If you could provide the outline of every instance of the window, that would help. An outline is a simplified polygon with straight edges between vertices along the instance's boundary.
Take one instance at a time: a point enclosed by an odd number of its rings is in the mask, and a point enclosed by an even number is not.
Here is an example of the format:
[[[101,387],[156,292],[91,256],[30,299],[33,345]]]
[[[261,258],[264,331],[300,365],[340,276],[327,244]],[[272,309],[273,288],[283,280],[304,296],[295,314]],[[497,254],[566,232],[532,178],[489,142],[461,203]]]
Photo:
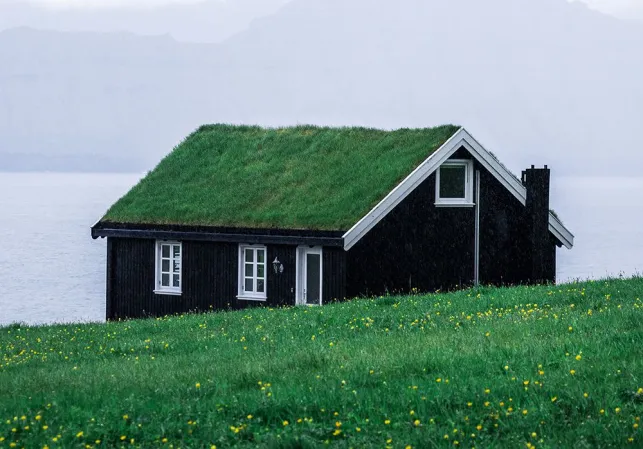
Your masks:
[[[265,246],[251,245],[240,245],[239,250],[239,281],[238,298],[252,300],[266,300],[266,250]]]
[[[180,242],[166,241],[157,241],[156,245],[155,280],[155,293],[164,294],[181,294],[181,286],[182,246]]]
[[[436,173],[436,199],[435,204],[439,206],[473,206],[473,163],[469,160],[448,160],[440,166]]]

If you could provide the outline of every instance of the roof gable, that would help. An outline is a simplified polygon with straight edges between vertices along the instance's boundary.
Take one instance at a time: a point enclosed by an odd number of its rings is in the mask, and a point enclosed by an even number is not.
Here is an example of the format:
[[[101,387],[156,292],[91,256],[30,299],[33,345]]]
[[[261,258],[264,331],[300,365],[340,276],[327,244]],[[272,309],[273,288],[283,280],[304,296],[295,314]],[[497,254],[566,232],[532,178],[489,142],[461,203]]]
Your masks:
[[[425,160],[360,220],[348,231],[344,235],[344,247],[347,251],[354,245],[394,208],[408,196],[414,189],[428,178],[436,169],[462,146],[491,173],[506,188],[524,205],[526,204],[526,188],[498,159],[480,145],[464,128],[460,128],[457,132],[448,139],[438,150],[434,152]],[[550,212],[549,221],[549,231],[564,245],[570,250],[573,246],[574,237],[570,232],[554,214]]]
[[[159,163],[157,167],[109,209],[101,222],[222,226],[236,227],[328,230],[347,230],[373,208],[411,172],[459,130],[451,124],[434,128],[387,131],[362,128],[333,128],[306,126],[271,129],[250,126],[208,125],[200,128],[189,136]]]

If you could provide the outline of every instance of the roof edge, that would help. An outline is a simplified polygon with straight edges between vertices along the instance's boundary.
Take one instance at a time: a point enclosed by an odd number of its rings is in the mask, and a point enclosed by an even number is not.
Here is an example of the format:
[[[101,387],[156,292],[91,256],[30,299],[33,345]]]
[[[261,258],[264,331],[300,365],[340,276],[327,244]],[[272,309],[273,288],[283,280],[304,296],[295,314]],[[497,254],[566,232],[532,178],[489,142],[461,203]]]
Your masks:
[[[472,155],[479,162],[525,206],[526,202],[526,189],[522,182],[517,178],[494,156],[479,143],[464,127],[460,127],[445,143],[428,157],[410,174],[402,181],[382,200],[344,234],[344,249],[348,251],[381,220],[394,208],[401,202],[418,186],[423,182],[446,160],[462,146],[466,148]],[[549,219],[549,230],[566,248],[571,249],[574,243],[574,236],[562,223],[559,219],[550,212]]]
[[[91,234],[92,238],[96,239],[100,237],[134,238],[145,239],[168,240],[199,241],[236,243],[263,244],[284,244],[297,245],[301,244],[317,246],[336,247],[344,247],[344,239],[340,237],[306,236],[248,233],[250,234],[236,233],[228,233],[185,231],[157,230],[128,229],[106,228],[91,228]]]

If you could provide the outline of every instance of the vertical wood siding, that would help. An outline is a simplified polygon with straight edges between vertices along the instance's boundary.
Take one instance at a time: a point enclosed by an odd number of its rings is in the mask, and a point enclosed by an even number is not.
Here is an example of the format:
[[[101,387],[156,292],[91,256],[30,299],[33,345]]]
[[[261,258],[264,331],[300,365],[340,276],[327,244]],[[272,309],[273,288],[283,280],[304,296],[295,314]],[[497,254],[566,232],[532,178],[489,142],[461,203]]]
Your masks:
[[[419,186],[354,246],[347,252],[347,293],[348,297],[408,292],[415,288],[421,291],[429,291],[471,284],[474,276],[475,210],[471,207],[438,207],[434,206],[436,177],[435,173]]]
[[[436,174],[432,174],[352,248],[347,252],[347,293],[349,297],[407,292],[415,288],[421,291],[443,290],[473,284],[475,248],[475,207],[438,207],[434,206]],[[527,209],[489,172],[476,161],[473,168],[480,171],[480,242],[479,281],[484,284],[511,284],[528,283],[532,277],[530,231]],[[550,234],[551,251],[547,252],[546,280],[555,281],[555,239]],[[451,158],[457,159],[472,159],[471,155],[461,147]]]
[[[346,252],[341,248],[324,248],[322,254],[322,270],[323,274],[322,285],[322,303],[326,304],[330,302],[346,300]]]
[[[543,279],[532,279],[532,263],[531,222],[529,215],[529,209],[522,205],[511,193],[506,190],[494,176],[482,167],[476,167],[481,171],[480,230],[480,283],[484,284],[505,285],[511,285],[528,283],[534,281],[555,281],[555,268],[556,246],[555,239],[545,227],[544,231],[549,242],[549,248],[544,252],[545,266]]]
[[[182,295],[163,295],[154,293],[155,271],[155,239],[108,238],[106,319],[132,318],[214,310],[239,309],[257,306],[279,307],[295,304],[296,271],[296,246],[282,245],[267,245],[267,301],[250,301],[237,299],[238,279],[238,243],[182,241]],[[331,270],[339,267],[341,277],[343,249],[334,248],[324,258],[324,275],[334,279],[324,281],[324,291],[333,297],[343,297],[341,281],[335,280]],[[276,257],[284,265],[284,272],[275,274],[272,263]]]

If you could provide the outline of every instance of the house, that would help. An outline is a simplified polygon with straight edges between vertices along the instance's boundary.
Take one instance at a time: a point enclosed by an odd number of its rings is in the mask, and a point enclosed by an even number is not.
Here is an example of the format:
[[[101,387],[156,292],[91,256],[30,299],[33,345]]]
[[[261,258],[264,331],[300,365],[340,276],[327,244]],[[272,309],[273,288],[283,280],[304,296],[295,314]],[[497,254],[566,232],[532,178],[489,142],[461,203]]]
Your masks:
[[[389,131],[359,128],[330,128],[306,126],[274,129],[247,126],[209,125],[196,130],[111,208],[91,230],[92,238],[107,237],[107,319],[115,319],[217,309],[236,309],[254,305],[317,305],[354,296],[454,288],[477,284],[509,284],[555,282],[557,247],[572,248],[574,237],[549,208],[550,169],[529,167],[518,180],[464,129],[453,126]]]

